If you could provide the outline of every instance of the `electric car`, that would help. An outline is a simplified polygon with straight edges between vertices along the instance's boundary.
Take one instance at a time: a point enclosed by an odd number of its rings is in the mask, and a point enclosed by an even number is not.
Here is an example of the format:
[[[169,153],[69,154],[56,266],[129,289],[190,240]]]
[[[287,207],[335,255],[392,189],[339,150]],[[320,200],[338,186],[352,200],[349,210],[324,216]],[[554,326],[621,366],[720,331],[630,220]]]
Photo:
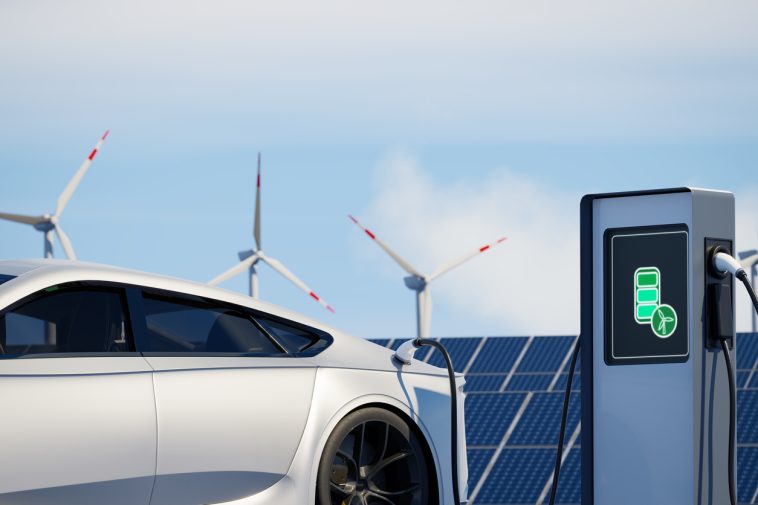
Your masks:
[[[417,361],[406,367],[394,360],[392,351],[269,304],[207,285],[95,264],[50,260],[0,261],[0,487],[0,503],[46,505],[202,505],[206,504],[427,505],[452,503],[450,385],[445,370]],[[467,478],[463,412],[462,377],[457,377],[459,486],[465,496]]]

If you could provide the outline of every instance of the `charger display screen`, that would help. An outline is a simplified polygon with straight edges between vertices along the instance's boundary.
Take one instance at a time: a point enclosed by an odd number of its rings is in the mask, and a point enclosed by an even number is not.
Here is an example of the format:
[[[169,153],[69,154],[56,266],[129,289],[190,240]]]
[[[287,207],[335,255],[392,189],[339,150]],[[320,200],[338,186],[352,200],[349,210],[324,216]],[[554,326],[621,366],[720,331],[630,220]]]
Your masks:
[[[610,365],[686,362],[689,356],[688,300],[689,286],[689,233],[685,224],[674,225],[607,229],[604,238],[605,306],[605,362]]]

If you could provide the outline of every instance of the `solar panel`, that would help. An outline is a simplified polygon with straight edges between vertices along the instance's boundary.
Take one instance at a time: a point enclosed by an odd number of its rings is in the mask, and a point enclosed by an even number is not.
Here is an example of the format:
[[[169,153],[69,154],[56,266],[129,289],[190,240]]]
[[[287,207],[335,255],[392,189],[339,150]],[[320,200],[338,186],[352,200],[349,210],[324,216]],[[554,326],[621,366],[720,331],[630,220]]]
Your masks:
[[[498,392],[501,386],[504,382],[507,376],[506,374],[476,375],[466,375],[466,383],[464,387],[466,392]]]
[[[467,451],[468,473],[469,491],[473,491],[474,487],[479,480],[483,472],[495,451],[495,449],[473,449],[469,448]]]
[[[554,387],[554,391],[565,392],[566,385],[568,378],[568,373],[562,373],[559,377]],[[575,372],[572,383],[572,391],[580,392],[581,386],[581,374],[579,373],[578,368]]]
[[[758,390],[742,390],[737,392],[737,441],[739,444],[758,443]]]
[[[454,367],[457,372],[463,372],[470,359],[474,353],[481,339],[477,338],[444,338],[440,341],[446,348],[451,357]],[[431,354],[427,362],[435,366],[444,367],[445,363],[441,353],[435,350],[430,349]]]
[[[745,384],[744,388],[754,389],[758,389],[758,370],[752,370],[748,376],[749,384]]]
[[[554,461],[555,453],[552,449],[529,449],[515,448],[502,451],[480,492],[475,498],[475,504],[480,505],[523,504],[536,502],[551,473]]]
[[[472,492],[483,475],[481,490],[468,505],[521,505],[535,502],[545,488],[552,472],[568,366],[566,358],[572,347],[575,337],[539,337],[532,338],[504,392],[499,392],[528,341],[526,337],[490,337],[480,346],[482,338],[446,338],[441,341],[450,349],[456,370],[463,370],[479,348],[479,350],[466,375],[466,400],[465,407],[469,470],[469,488]],[[754,367],[758,358],[758,334],[739,333],[736,342],[738,402],[738,494],[740,503],[750,503],[758,491],[758,370]],[[564,505],[576,505],[580,502],[581,434],[562,466],[557,503]],[[579,362],[574,380],[566,439],[567,444],[579,420],[581,376]],[[482,475],[527,395],[532,394],[528,404],[489,474]],[[438,354],[426,352],[416,355],[437,366],[444,364]],[[559,374],[552,392],[545,391],[564,362],[563,372]],[[404,339],[392,341],[384,340],[377,342],[396,348]]]
[[[566,357],[571,348],[572,344],[576,337],[544,337],[540,338],[535,338],[519,366],[516,372],[551,372],[555,373]]]
[[[754,366],[758,357],[758,335],[747,333],[738,333],[736,337],[736,353],[737,369],[752,369]]]
[[[738,447],[737,454],[737,470],[738,492],[738,501],[742,503],[754,503],[751,501],[756,491],[758,482],[758,447]]]
[[[371,342],[372,342],[383,347],[387,347],[387,346],[390,341],[389,339],[372,339]]]
[[[495,393],[472,393],[467,396],[465,403],[465,418],[467,444],[471,446],[497,446],[500,442],[526,395],[518,393],[501,394]]]
[[[747,383],[750,376],[750,372],[748,371],[737,371],[736,374],[736,384],[737,388],[743,388],[747,387]]]
[[[555,373],[550,374],[514,374],[508,384],[506,388],[507,391],[546,391],[553,380]]]
[[[501,373],[510,371],[527,340],[527,337],[502,337],[488,339],[484,344],[478,356],[469,370],[470,373]]]
[[[557,444],[564,394],[557,392],[552,393],[542,392],[535,392],[532,397],[522,417],[508,441],[508,445],[543,446],[553,446]],[[567,421],[566,436],[567,442],[579,422],[579,410],[577,406],[579,399],[579,394],[573,392]]]
[[[561,472],[559,478],[559,483],[556,502],[558,504],[575,504],[581,502],[581,451],[578,449],[572,449],[567,457],[565,458],[561,467]]]

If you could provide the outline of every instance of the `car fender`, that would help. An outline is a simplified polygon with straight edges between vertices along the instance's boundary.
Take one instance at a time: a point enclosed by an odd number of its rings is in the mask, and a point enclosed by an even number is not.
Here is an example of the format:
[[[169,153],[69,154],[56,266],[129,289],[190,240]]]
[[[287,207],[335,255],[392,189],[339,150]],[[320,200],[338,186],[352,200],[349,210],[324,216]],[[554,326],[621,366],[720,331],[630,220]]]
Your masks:
[[[435,376],[415,374],[336,369],[318,369],[313,406],[301,448],[308,448],[313,452],[303,460],[296,457],[294,461],[310,464],[306,474],[302,474],[305,468],[291,468],[288,475],[298,474],[308,486],[307,495],[310,504],[314,502],[319,463],[326,442],[338,423],[354,410],[370,405],[384,405],[401,412],[415,423],[429,448],[437,478],[439,496],[444,496],[447,488],[452,488],[445,461],[449,461],[449,395],[446,382]],[[345,389],[345,395],[340,395],[341,400],[325,408],[324,403],[317,398],[325,391],[332,391],[336,388]],[[426,414],[436,422],[432,423],[425,419]]]

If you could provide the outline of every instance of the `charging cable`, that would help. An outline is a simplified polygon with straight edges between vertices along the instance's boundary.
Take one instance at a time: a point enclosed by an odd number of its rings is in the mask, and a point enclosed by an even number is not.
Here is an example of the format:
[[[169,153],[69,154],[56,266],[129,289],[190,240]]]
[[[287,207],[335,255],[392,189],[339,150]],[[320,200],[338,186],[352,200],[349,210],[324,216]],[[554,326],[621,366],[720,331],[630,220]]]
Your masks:
[[[413,357],[417,349],[422,346],[430,346],[440,351],[445,361],[449,376],[451,403],[451,445],[454,505],[461,505],[458,484],[458,447],[457,438],[458,434],[457,421],[457,402],[455,374],[450,355],[444,345],[435,340],[418,338],[404,342],[399,346],[394,355],[394,359],[404,365],[410,365]],[[550,501],[550,505],[554,505],[556,498],[568,413],[569,404],[575,370],[580,350],[580,339],[577,339],[573,350],[564,398],[559,436]]]
[[[731,505],[736,505],[735,474],[734,462],[735,458],[736,418],[736,386],[728,345],[726,339],[720,339],[721,347],[725,358],[727,370],[730,396],[729,426],[728,471],[730,501]]]
[[[455,374],[450,355],[444,345],[435,340],[419,338],[405,342],[399,346],[394,355],[394,359],[404,365],[410,365],[413,357],[417,349],[422,346],[431,346],[442,353],[447,368],[450,386],[451,406],[451,444],[453,492],[455,505],[460,505],[460,499],[458,481],[458,447],[457,438],[458,434],[457,421],[457,402]],[[562,457],[570,397],[576,365],[580,349],[580,339],[577,339],[573,350],[564,397],[560,430],[549,505],[555,504]]]
[[[727,340],[722,338],[720,342],[722,351],[725,358],[729,382],[730,400],[729,445],[728,452],[729,456],[728,469],[730,501],[732,505],[736,505],[735,474],[734,463],[735,459],[736,425],[736,385]],[[712,254],[712,267],[718,274],[725,276],[728,272],[743,283],[753,303],[754,308],[758,313],[758,299],[754,290],[748,279],[747,273],[739,262],[733,257],[717,247]]]
[[[557,444],[556,458],[554,468],[549,505],[554,505],[556,500],[557,490],[561,466],[564,441],[569,407],[570,397],[575,369],[580,349],[580,338],[577,338],[572,355],[566,387],[564,395],[558,445]]]
[[[423,346],[429,346],[434,348],[442,354],[447,368],[450,387],[451,409],[451,434],[452,482],[454,505],[461,505],[460,498],[458,476],[458,426],[457,411],[458,413],[455,374],[450,355],[445,346],[436,340],[417,338],[403,343],[399,346],[394,355],[394,358],[403,365],[410,365],[413,357],[417,349]]]

